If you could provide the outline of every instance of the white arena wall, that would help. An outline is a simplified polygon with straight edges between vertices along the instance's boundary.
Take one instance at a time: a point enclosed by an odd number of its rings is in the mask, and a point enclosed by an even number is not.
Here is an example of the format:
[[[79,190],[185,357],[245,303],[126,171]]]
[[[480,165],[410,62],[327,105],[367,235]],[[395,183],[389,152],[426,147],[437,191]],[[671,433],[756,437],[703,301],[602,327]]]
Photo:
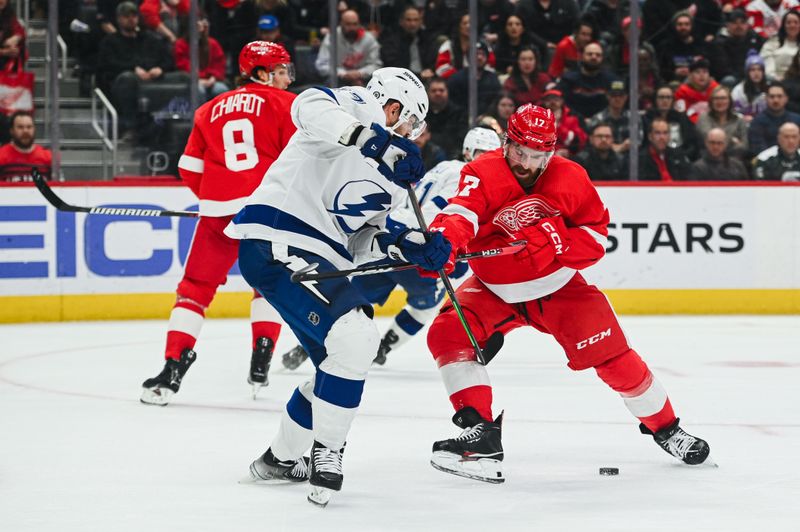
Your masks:
[[[662,184],[599,183],[598,189],[612,216],[608,254],[598,265],[585,271],[585,276],[605,291],[620,314],[800,314],[800,186],[781,183],[719,183]],[[187,218],[140,218],[56,212],[31,184],[0,185],[0,322],[167,318],[190,243],[195,220]],[[130,183],[92,183],[53,184],[55,191],[69,203],[80,205],[186,210],[196,208],[197,200],[182,184],[135,186]],[[245,316],[249,311],[249,290],[235,266],[210,309],[209,316],[232,317]],[[381,310],[385,313],[395,312],[404,299],[399,292]]]

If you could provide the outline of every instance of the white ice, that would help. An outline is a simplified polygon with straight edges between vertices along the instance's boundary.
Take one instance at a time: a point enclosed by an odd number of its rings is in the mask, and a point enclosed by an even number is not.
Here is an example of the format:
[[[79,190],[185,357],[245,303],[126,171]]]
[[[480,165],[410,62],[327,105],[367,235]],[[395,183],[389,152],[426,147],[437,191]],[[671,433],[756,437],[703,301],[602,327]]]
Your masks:
[[[505,485],[492,485],[441,473],[428,464],[432,441],[459,433],[450,420],[452,411],[422,336],[391,356],[386,366],[373,369],[345,453],[345,483],[324,511],[306,502],[306,485],[273,486],[237,484],[252,460],[265,450],[293,387],[311,373],[310,365],[289,373],[273,364],[270,386],[253,402],[246,380],[249,358],[249,324],[243,320],[209,320],[196,347],[199,355],[172,404],[162,408],[139,404],[140,382],[160,371],[166,321],[37,324],[0,326],[0,531],[203,531],[352,530],[725,531],[800,531],[800,411],[797,392],[800,379],[800,317],[738,317],[622,317],[627,335],[667,389],[685,430],[709,440],[718,469],[681,466],[642,434],[619,398],[590,371],[575,373],[566,368],[562,352],[551,338],[530,330],[515,331],[489,369],[495,388],[495,410],[504,409]],[[277,357],[294,345],[288,332],[279,342]],[[599,476],[599,467],[619,467],[618,477]]]

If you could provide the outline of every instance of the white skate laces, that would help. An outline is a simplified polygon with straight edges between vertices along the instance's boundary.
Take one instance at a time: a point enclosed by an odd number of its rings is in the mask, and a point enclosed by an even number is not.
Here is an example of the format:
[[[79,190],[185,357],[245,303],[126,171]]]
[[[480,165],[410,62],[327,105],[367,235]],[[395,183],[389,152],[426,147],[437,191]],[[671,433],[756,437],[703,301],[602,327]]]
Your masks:
[[[321,473],[332,473],[338,475],[342,475],[342,453],[323,446],[319,446],[314,449],[314,466],[317,471]]]
[[[663,446],[673,455],[682,459],[686,457],[692,446],[697,440],[696,438],[679,429],[671,436],[663,442]]]
[[[479,423],[472,427],[468,427],[462,431],[462,433],[453,440],[461,442],[467,442],[477,440],[484,431],[483,423]]]
[[[309,474],[307,465],[306,460],[302,459],[297,460],[294,466],[288,474],[288,476],[296,478],[308,478]]]

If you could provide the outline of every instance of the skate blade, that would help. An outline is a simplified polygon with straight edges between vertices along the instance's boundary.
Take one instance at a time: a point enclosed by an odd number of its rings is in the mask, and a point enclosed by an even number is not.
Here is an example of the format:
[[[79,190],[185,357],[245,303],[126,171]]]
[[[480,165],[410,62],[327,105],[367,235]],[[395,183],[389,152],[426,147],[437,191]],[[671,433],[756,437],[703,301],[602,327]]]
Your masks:
[[[327,506],[331,498],[332,492],[330,489],[318,486],[311,486],[311,489],[306,499],[311,503],[319,507],[324,508]]]
[[[485,458],[477,460],[466,460],[455,454],[442,451],[434,452],[430,462],[433,467],[440,471],[467,478],[495,484],[503,483],[505,480],[502,470],[502,462],[497,460]]]
[[[719,466],[713,459],[711,455],[709,455],[702,463],[694,465],[690,465],[690,467],[695,468],[719,468]]]
[[[268,386],[269,384],[268,380],[262,383],[253,381],[249,376],[247,382],[252,386],[251,395],[252,393],[252,399],[255,400],[257,399],[257,396],[260,389]]]
[[[295,483],[289,479],[273,477],[268,479],[266,479],[259,477],[254,477],[252,473],[244,477],[243,477],[238,480],[238,484],[243,485],[279,485],[284,484]]]
[[[170,401],[175,392],[167,388],[159,388],[153,389],[145,388],[140,399],[140,403],[159,406],[166,406]]]

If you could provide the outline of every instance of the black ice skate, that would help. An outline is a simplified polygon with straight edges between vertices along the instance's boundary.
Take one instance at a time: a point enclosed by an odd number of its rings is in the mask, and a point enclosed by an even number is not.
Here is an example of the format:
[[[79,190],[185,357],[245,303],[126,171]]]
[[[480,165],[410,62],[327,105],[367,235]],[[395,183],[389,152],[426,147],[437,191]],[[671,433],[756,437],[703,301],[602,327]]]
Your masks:
[[[308,358],[308,354],[302,346],[303,345],[298,345],[282,356],[282,360],[284,367],[290,370],[295,370]]]
[[[344,449],[334,450],[326,447],[319,442],[315,441],[311,451],[311,472],[309,480],[312,487],[308,497],[308,501],[324,508],[328,503],[333,491],[340,491],[343,483],[342,460]]]
[[[386,363],[387,356],[399,339],[398,335],[391,329],[389,329],[381,340],[377,355],[373,361],[374,364],[383,365]]]
[[[701,439],[686,433],[679,425],[679,418],[677,418],[673,424],[655,433],[649,430],[644,424],[640,424],[640,430],[643,434],[652,435],[656,443],[669,454],[679,459],[689,465],[699,465],[705,463],[710,453],[710,448],[707,442]],[[710,465],[716,465],[712,462],[709,462]]]
[[[308,467],[309,459],[305,457],[295,460],[279,461],[272,453],[270,448],[263,455],[252,462],[249,469],[250,477],[245,482],[269,483],[292,482],[303,482],[309,480],[309,471]]]
[[[143,392],[140,400],[142,403],[162,406],[166,406],[169,402],[172,396],[179,391],[182,380],[189,368],[196,359],[196,354],[191,348],[186,348],[182,352],[179,360],[171,359],[167,359],[164,367],[160,374],[143,382]]]
[[[268,373],[274,348],[274,340],[264,337],[258,337],[255,343],[255,347],[252,352],[250,371],[247,382],[253,386],[253,399],[255,399],[260,388],[268,386]]]
[[[441,471],[477,480],[493,483],[501,483],[505,480],[502,470],[502,461],[504,457],[501,439],[502,412],[494,422],[484,420],[473,407],[467,407],[458,411],[453,418],[453,422],[464,430],[458,437],[446,440],[438,441],[433,444],[433,454],[431,460],[431,466]]]

